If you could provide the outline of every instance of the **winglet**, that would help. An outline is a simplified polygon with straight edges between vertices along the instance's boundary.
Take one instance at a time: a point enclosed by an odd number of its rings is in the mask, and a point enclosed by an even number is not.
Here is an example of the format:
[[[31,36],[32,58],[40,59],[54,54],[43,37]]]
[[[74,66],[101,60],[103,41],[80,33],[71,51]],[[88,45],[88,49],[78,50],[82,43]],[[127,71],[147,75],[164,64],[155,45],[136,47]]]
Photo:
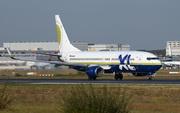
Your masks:
[[[11,59],[18,60],[20,59],[18,59],[13,57],[8,47],[4,49],[8,50],[7,51]]]
[[[52,61],[52,56],[50,56],[49,61]]]

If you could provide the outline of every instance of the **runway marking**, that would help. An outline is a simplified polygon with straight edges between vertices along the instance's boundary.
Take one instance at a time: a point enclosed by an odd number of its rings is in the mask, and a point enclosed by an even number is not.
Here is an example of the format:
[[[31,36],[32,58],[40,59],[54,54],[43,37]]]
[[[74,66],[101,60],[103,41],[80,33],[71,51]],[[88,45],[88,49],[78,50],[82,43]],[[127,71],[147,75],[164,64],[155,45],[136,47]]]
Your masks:
[[[152,81],[144,80],[139,79],[141,80],[134,79],[132,80],[95,80],[79,79],[9,79],[8,83],[23,84],[90,84],[88,83],[93,84],[121,84],[126,85],[124,84],[131,85],[180,85],[180,80],[150,80]],[[0,79],[0,83],[5,82],[7,82],[7,79]]]
[[[134,83],[136,84],[128,83],[48,83],[44,82],[46,83],[26,83],[29,84],[66,84],[64,85],[69,84],[73,84],[71,85],[76,84],[116,84],[129,85],[180,85],[180,84],[138,84]]]

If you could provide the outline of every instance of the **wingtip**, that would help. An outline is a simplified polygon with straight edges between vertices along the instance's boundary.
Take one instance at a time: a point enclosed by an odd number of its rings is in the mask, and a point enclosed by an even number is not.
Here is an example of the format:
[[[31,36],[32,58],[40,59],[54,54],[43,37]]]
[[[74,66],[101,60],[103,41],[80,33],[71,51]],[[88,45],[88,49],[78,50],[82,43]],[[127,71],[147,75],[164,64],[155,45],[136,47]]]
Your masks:
[[[8,52],[10,58],[15,60],[17,59],[13,57],[9,49],[10,48],[5,47],[5,48]]]

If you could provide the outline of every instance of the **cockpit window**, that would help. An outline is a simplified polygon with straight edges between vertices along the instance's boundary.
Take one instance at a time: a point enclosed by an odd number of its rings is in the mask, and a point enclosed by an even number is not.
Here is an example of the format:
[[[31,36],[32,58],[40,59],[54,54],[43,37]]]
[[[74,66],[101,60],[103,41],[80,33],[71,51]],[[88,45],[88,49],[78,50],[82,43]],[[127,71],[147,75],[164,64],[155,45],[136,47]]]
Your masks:
[[[148,57],[147,60],[158,60],[160,58],[154,57]]]

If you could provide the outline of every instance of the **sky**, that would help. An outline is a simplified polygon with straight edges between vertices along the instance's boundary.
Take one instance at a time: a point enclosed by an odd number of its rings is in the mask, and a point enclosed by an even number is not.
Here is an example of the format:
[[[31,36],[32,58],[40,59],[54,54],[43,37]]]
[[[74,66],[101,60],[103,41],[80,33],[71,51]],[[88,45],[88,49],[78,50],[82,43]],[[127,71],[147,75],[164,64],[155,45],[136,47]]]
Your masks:
[[[25,0],[0,0],[0,47],[2,47],[4,42],[12,42],[39,41],[57,41],[57,37],[55,21],[55,16],[57,13],[60,17],[70,41],[74,41],[87,42],[91,44],[129,44],[132,51],[133,50],[142,50],[140,49],[152,50],[165,49],[166,45],[166,41],[180,41],[180,0]]]

